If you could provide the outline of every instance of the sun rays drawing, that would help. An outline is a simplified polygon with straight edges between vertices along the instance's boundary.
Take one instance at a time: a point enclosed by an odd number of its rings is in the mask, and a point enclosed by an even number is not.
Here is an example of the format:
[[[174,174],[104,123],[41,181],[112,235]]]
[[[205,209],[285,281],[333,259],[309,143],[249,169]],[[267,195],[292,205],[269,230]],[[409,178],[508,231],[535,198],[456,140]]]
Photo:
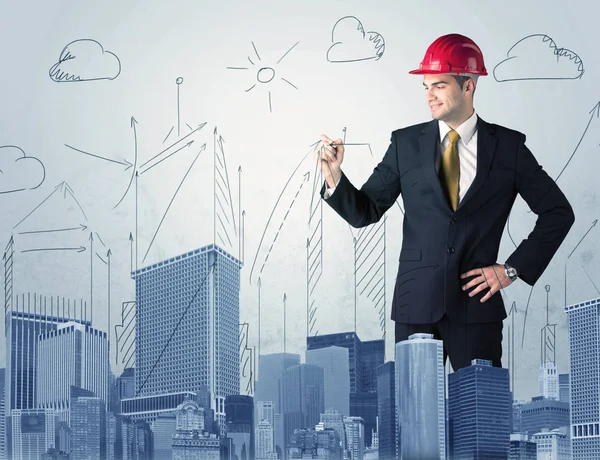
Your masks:
[[[265,65],[253,41],[251,42],[254,53],[252,56],[246,56],[252,67],[234,67],[228,66],[227,69],[253,71],[253,80],[251,85],[244,92],[251,92],[254,88],[263,86],[267,87],[268,93],[268,97],[269,111],[272,112],[272,93],[271,89],[277,76],[276,68],[292,49],[297,46],[299,42],[297,42],[291,47],[278,59],[274,65]],[[297,90],[298,89],[296,85],[284,77],[278,77],[278,79]]]

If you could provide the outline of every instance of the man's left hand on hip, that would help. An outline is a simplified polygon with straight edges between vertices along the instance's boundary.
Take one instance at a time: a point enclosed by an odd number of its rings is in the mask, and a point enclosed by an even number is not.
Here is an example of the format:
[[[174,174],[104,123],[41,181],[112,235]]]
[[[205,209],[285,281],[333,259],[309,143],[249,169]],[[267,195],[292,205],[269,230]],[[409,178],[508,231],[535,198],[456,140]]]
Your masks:
[[[474,269],[460,275],[462,279],[474,276],[477,276],[464,284],[462,290],[467,290],[475,286],[476,286],[469,294],[471,297],[485,289],[489,288],[488,294],[481,298],[480,302],[485,302],[497,292],[511,284],[512,282],[505,272],[505,266],[501,264],[495,264],[487,267]]]

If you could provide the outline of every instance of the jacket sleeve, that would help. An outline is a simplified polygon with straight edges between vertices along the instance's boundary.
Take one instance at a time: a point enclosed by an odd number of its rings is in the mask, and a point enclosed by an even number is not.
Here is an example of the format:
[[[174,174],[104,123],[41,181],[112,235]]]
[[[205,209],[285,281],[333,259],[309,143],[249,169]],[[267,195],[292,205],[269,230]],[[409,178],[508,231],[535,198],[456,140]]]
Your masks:
[[[356,228],[364,227],[379,221],[385,212],[390,208],[401,193],[401,186],[398,162],[398,144],[395,133],[392,133],[389,146],[382,160],[374,169],[370,176],[360,189],[357,189],[343,172],[339,182],[336,186],[334,192],[324,201],[347,222],[352,226]],[[328,185],[324,183],[320,191],[323,198]]]
[[[538,216],[534,228],[507,259],[505,263],[516,268],[521,279],[532,287],[546,269],[574,223],[575,218],[572,206],[556,183],[541,167],[525,144],[525,135],[521,134],[522,138],[520,142],[516,162],[516,183],[517,191],[532,211]]]

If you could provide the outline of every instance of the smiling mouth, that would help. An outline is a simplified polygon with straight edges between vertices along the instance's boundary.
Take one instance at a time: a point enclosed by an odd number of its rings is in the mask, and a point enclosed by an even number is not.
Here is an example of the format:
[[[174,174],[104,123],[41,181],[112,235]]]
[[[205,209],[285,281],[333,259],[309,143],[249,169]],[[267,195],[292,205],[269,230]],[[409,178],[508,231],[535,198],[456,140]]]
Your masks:
[[[442,105],[443,104],[436,104],[434,105],[430,105],[430,109],[432,110],[436,109]]]

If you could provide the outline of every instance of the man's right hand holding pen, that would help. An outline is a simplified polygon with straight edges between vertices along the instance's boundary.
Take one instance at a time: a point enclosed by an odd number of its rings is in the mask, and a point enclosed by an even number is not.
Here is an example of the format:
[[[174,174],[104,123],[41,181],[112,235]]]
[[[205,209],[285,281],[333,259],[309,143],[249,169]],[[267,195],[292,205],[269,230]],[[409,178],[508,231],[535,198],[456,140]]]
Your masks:
[[[334,140],[323,134],[320,137],[321,141],[315,150],[316,154],[315,160],[318,161],[323,176],[329,188],[335,188],[339,182],[342,176],[341,168],[341,164],[343,161],[345,149],[344,148],[342,139]]]

